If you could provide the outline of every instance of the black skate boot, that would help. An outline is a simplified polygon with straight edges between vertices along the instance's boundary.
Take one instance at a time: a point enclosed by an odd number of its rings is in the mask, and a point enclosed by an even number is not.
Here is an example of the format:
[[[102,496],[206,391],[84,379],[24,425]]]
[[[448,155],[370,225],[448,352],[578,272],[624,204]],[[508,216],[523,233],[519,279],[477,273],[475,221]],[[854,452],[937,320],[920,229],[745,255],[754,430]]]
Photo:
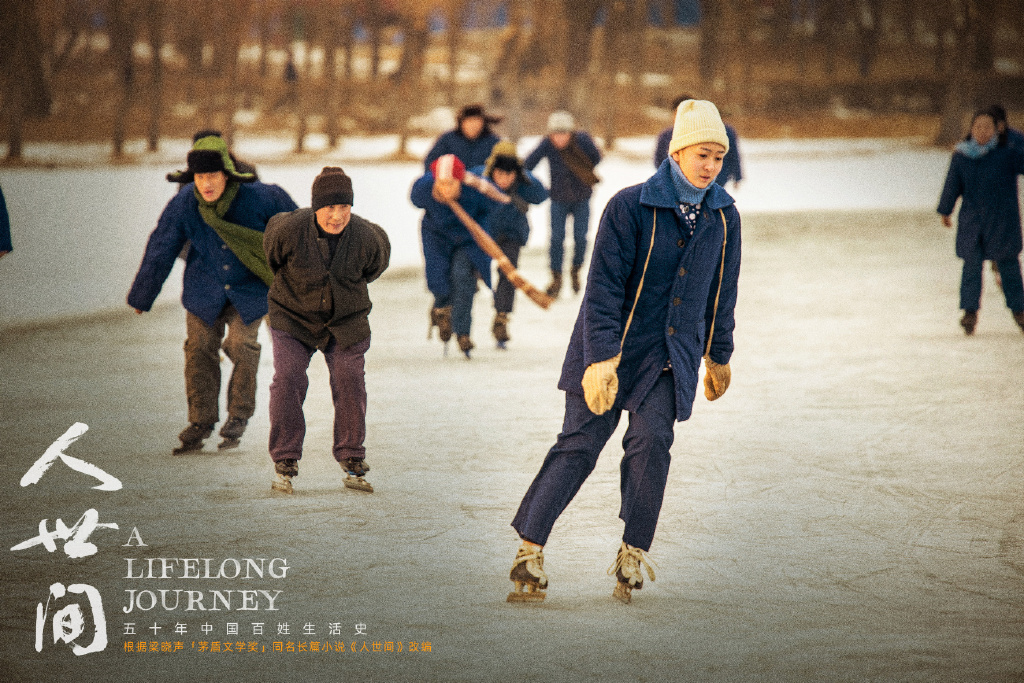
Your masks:
[[[618,582],[612,596],[626,604],[630,603],[632,590],[639,590],[643,588],[644,579],[642,569],[646,568],[651,581],[655,581],[655,573],[645,557],[645,551],[622,542],[615,561],[608,571],[609,576],[614,573]]]
[[[364,475],[370,470],[370,466],[366,463],[364,458],[347,458],[340,463],[347,473],[347,478],[343,481],[346,488],[372,493],[374,490],[372,485],[364,479]]]
[[[545,292],[552,298],[557,298],[562,286],[562,272],[552,271],[552,280]]]
[[[272,481],[272,490],[288,494],[293,494],[292,478],[298,475],[297,459],[285,459],[275,462],[276,479]]]
[[[571,285],[574,293],[579,293],[581,289],[580,273],[581,269],[581,265],[573,265],[571,268],[570,275]]]
[[[961,326],[964,330],[966,335],[973,336],[978,319],[977,311],[965,311],[960,321]]]
[[[428,340],[432,337],[433,328],[437,326],[440,340],[444,343],[447,351],[447,344],[452,336],[452,328],[451,317],[452,309],[450,305],[445,307],[433,307],[430,311],[430,325],[428,329]]]
[[[209,437],[212,433],[214,425],[210,424],[191,423],[178,435],[182,445],[171,450],[173,455],[180,455],[188,452],[199,451],[202,449],[205,439]]]
[[[492,333],[497,342],[498,349],[505,349],[510,337],[508,330],[509,314],[502,312],[497,312],[492,325]]]
[[[514,590],[507,595],[507,602],[538,602],[545,600],[548,581],[543,569],[543,555],[542,548],[522,543],[518,550],[509,576],[514,585]]]
[[[223,440],[218,446],[219,450],[231,449],[239,446],[241,437],[244,433],[247,423],[247,419],[235,417],[229,417],[222,427],[219,433]]]
[[[1024,311],[1019,312],[1012,312],[1013,319],[1018,325],[1024,333]]]
[[[470,352],[475,346],[468,335],[457,335],[457,341],[460,351],[465,355],[467,359],[471,358]]]

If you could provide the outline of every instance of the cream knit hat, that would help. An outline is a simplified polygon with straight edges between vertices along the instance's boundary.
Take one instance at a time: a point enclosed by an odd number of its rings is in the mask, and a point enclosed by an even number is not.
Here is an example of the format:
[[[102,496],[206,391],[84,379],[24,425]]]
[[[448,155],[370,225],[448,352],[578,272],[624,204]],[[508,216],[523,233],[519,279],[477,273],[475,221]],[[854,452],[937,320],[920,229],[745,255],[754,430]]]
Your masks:
[[[718,110],[712,102],[703,100],[686,100],[678,106],[676,114],[672,137],[669,144],[669,155],[688,146],[705,142],[712,142],[720,144],[729,150],[729,142],[725,127]]]
[[[574,118],[571,113],[563,110],[559,110],[551,113],[548,119],[547,128],[547,133],[568,132],[573,132],[576,126]]]

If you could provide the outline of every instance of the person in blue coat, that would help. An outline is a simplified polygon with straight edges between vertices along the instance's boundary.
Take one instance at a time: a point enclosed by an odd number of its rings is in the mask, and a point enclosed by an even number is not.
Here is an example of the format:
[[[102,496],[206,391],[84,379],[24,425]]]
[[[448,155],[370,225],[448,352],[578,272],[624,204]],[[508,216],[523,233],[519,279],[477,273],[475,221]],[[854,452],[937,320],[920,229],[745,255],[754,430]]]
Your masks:
[[[624,521],[624,533],[612,570],[617,580],[615,596],[628,603],[631,591],[643,587],[642,566],[654,578],[644,556],[651,546],[667,480],[674,423],[690,418],[702,357],[706,366],[705,395],[710,401],[721,397],[729,386],[741,244],[740,216],[730,195],[714,182],[728,148],[728,138],[714,103],[689,99],[678,107],[669,157],[645,183],[622,190],[609,201],[600,222],[584,297],[563,365],[559,386],[565,393],[566,408],[562,430],[525,495],[512,524],[522,540],[510,576],[516,587],[509,601],[541,598],[546,587],[542,549],[554,524],[592,470],[601,451],[616,428],[623,410],[631,416],[623,441],[620,518]]]
[[[178,435],[182,445],[174,450],[175,454],[199,450],[219,421],[220,355],[221,347],[234,365],[228,387],[227,407],[228,417],[221,429],[222,448],[236,447],[255,408],[256,376],[261,350],[256,333],[268,310],[267,293],[272,277],[262,246],[263,232],[270,217],[298,207],[282,188],[255,181],[252,175],[237,171],[223,139],[215,134],[197,139],[187,157],[187,170],[167,176],[171,182],[188,182],[167,205],[147,243],[143,259],[127,297],[127,304],[139,313],[150,310],[186,241],[190,243],[183,278],[182,304],[186,310],[185,377],[189,425]]]
[[[493,147],[501,139],[492,131],[492,125],[499,123],[503,117],[488,114],[482,104],[471,104],[463,107],[458,113],[456,128],[441,135],[426,156],[424,162],[425,169],[429,169],[432,164],[440,157],[447,154],[453,154],[460,159],[467,169],[484,164],[489,156]]]
[[[414,182],[411,192],[411,203],[425,211],[421,224],[421,239],[424,255],[427,286],[434,299],[430,314],[428,338],[436,326],[441,340],[446,345],[454,332],[460,349],[468,358],[474,345],[470,339],[472,303],[479,277],[490,288],[490,259],[477,244],[468,230],[446,202],[455,201],[482,227],[486,226],[488,213],[495,203],[473,188],[462,184],[466,168],[457,156],[450,154],[437,158],[427,172]]]
[[[579,292],[581,286],[579,274],[586,255],[592,188],[599,180],[593,169],[603,157],[592,139],[586,132],[577,129],[573,116],[567,111],[555,111],[548,117],[547,134],[524,161],[524,167],[531,172],[543,158],[548,160],[550,172],[550,219],[551,235],[549,253],[552,280],[547,289],[548,296],[557,297],[561,289],[566,225],[567,217],[572,216],[573,224],[574,248],[570,273],[573,292]]]
[[[730,145],[723,162],[722,170],[715,181],[724,188],[729,181],[734,182],[733,189],[738,188],[743,176],[737,135],[735,130],[730,124],[724,123]],[[668,155],[668,147],[672,137],[673,127],[671,126],[662,131],[657,138],[653,161],[658,168]],[[692,98],[688,95],[681,95],[675,99],[672,105],[674,111],[681,102]]]
[[[2,189],[0,189],[0,259],[6,254],[13,250],[11,238],[9,215]]]
[[[516,146],[511,141],[501,141],[495,145],[485,165],[474,168],[472,172],[490,181],[499,189],[511,197],[512,201],[507,204],[496,204],[488,218],[488,231],[512,264],[518,268],[519,253],[528,240],[530,229],[527,213],[530,204],[540,204],[548,198],[548,191],[534,175],[524,169],[518,156]],[[498,283],[494,289],[495,318],[492,324],[492,333],[502,350],[510,339],[508,327],[514,304],[515,288],[504,272],[499,270]]]
[[[952,227],[952,213],[957,201],[961,199],[956,236],[956,254],[963,262],[960,290],[960,308],[964,311],[960,324],[967,335],[972,335],[977,324],[981,298],[983,262],[993,260],[1000,273],[1005,302],[1017,324],[1024,330],[1024,285],[1019,258],[1022,248],[1022,235],[1017,183],[1017,175],[1024,173],[1024,151],[1007,146],[1005,134],[998,134],[995,116],[990,109],[975,112],[968,137],[958,144],[952,156],[937,210],[945,227]]]

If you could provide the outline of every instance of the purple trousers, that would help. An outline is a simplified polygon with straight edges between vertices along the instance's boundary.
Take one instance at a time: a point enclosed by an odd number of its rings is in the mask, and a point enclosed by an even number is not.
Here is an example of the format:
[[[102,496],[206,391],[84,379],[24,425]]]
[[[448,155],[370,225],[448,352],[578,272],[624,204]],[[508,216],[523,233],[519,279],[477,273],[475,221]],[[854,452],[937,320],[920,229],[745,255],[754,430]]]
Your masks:
[[[306,426],[302,407],[308,388],[307,368],[315,350],[287,333],[270,328],[273,345],[274,374],[270,389],[270,424],[269,449],[272,460],[301,459]],[[329,372],[329,379],[335,411],[333,455],[338,462],[351,458],[361,459],[365,457],[365,420],[367,401],[364,369],[366,352],[370,346],[370,337],[344,349],[339,349],[333,338],[323,353]]]

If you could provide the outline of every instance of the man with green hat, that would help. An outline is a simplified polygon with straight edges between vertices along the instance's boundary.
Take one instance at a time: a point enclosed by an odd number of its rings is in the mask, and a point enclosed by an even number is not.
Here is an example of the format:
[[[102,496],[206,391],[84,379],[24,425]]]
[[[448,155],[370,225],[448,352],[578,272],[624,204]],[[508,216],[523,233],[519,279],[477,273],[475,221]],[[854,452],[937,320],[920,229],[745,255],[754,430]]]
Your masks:
[[[256,376],[261,348],[257,340],[258,327],[268,310],[267,293],[273,278],[261,245],[267,221],[277,213],[294,210],[298,206],[282,188],[256,181],[254,174],[238,172],[222,137],[210,135],[197,139],[187,157],[187,169],[167,175],[169,181],[187,183],[167,205],[149,239],[141,264],[126,301],[138,314],[150,310],[186,241],[190,243],[183,279],[182,303],[186,310],[185,375],[189,425],[178,435],[182,445],[172,451],[176,454],[200,450],[219,420],[220,350],[235,364],[228,385],[227,407],[228,419],[222,424],[220,449],[236,447],[255,408]]]

